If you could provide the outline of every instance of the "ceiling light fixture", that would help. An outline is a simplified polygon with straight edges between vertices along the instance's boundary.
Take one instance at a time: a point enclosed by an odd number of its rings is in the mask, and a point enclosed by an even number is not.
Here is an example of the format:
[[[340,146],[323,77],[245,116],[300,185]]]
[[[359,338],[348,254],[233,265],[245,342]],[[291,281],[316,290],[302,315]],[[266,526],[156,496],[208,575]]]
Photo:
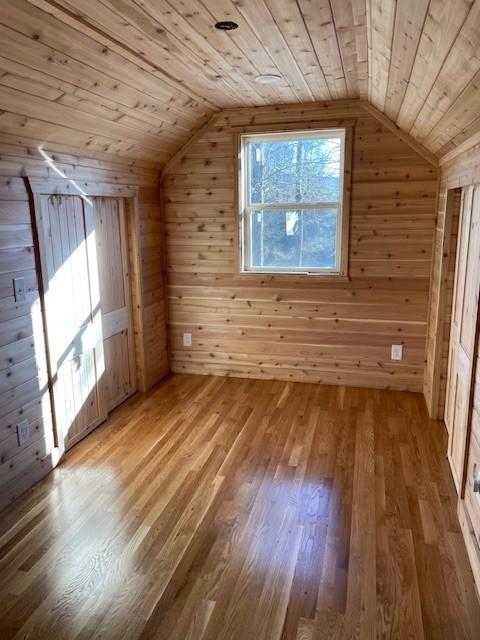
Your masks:
[[[266,85],[270,85],[278,83],[282,80],[282,76],[273,74],[261,74],[256,77],[255,80],[257,83]]]
[[[227,31],[233,30],[238,28],[238,24],[232,21],[220,21],[215,24],[215,28],[220,30]]]

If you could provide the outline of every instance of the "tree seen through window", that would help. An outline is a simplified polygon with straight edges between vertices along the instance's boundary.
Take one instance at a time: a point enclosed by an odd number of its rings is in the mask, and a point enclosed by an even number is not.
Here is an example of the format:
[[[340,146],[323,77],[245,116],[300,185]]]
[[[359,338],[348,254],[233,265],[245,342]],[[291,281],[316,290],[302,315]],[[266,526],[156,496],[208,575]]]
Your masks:
[[[342,184],[343,132],[334,131],[330,136],[320,131],[317,137],[311,133],[296,136],[288,135],[245,136],[247,174],[245,199],[247,222],[247,234],[244,240],[249,244],[247,269],[256,270],[334,270],[337,266],[337,240]]]

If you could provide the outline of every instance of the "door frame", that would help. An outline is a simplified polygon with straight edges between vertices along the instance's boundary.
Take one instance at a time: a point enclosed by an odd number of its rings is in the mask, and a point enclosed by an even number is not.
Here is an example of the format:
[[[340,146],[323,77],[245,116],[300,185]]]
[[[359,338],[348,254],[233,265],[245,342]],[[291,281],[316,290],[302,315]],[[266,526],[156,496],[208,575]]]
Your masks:
[[[134,342],[135,375],[138,390],[145,391],[145,376],[143,338],[143,304],[140,250],[140,226],[138,196],[139,187],[97,182],[83,182],[79,186],[74,180],[67,178],[45,178],[31,177],[27,175],[25,181],[30,194],[34,214],[33,219],[34,233],[36,238],[39,267],[39,291],[43,322],[47,364],[48,382],[52,420],[54,443],[61,458],[65,452],[64,434],[60,433],[56,417],[54,395],[54,375],[55,368],[51,356],[45,298],[45,286],[48,281],[47,260],[45,238],[42,221],[42,196],[62,195],[67,196],[79,196],[88,201],[88,197],[116,197],[124,199],[127,232],[126,239],[128,244],[132,319]]]
[[[441,412],[430,417],[443,421],[448,434],[448,443],[447,456],[451,468],[450,446],[452,435],[449,430],[446,419],[446,414],[448,406],[448,389],[451,367],[451,346],[452,336],[451,332],[456,294],[457,277],[459,264],[459,247],[462,240],[462,233],[463,225],[462,221],[465,190],[473,187],[471,207],[473,207],[475,192],[475,187],[480,188],[479,184],[471,183],[460,186],[454,186],[446,190],[445,197],[445,229],[443,242],[444,250],[444,260],[442,265],[439,296],[439,306],[441,310],[438,315],[442,322],[442,331],[437,331],[435,345],[437,359],[434,373],[433,390],[437,395],[436,406],[441,404]],[[465,445],[463,457],[463,465],[458,480],[454,479],[460,502],[464,497],[467,478],[467,464],[471,429],[475,381],[475,370],[478,353],[478,342],[480,335],[480,299],[476,310],[472,364],[467,401],[467,409],[465,439]],[[454,263],[452,296],[447,296],[447,283],[452,272],[448,269],[448,261],[453,259]],[[448,355],[446,362],[442,362],[442,353],[446,342]],[[448,341],[444,333],[446,324],[448,327]],[[442,378],[446,382],[441,389]],[[457,199],[460,194],[460,203]]]
[[[442,243],[437,252],[442,257],[437,265],[433,255],[432,260],[432,268],[430,278],[430,289],[428,315],[428,329],[430,334],[435,335],[435,340],[431,343],[432,353],[429,359],[429,345],[427,334],[426,355],[427,368],[430,359],[431,363],[431,394],[429,399],[426,398],[429,414],[432,419],[443,420],[445,415],[446,395],[446,387],[448,372],[451,320],[451,313],[453,306],[453,293],[456,271],[458,237],[461,207],[462,187],[454,187],[446,190],[445,195],[438,198],[439,202],[444,199]],[[438,283],[438,300],[436,306],[432,307],[432,284],[436,279]],[[448,283],[451,276],[453,281],[450,295],[448,291]],[[443,208],[437,203],[437,208],[440,212]],[[445,343],[447,347],[447,353],[445,358]],[[432,240],[435,246],[436,235]],[[423,395],[427,396],[425,387]],[[451,267],[453,261],[453,271]]]
[[[480,313],[480,301],[479,297],[480,289],[480,277],[476,286],[477,308],[472,311],[473,333],[473,344],[468,373],[468,386],[465,400],[467,404],[465,411],[465,434],[461,468],[457,477],[455,473],[454,464],[451,447],[454,435],[454,425],[449,425],[447,419],[448,409],[455,413],[456,399],[456,391],[452,399],[450,392],[452,370],[455,364],[452,360],[452,341],[456,337],[451,333],[454,325],[454,316],[459,293],[457,288],[460,265],[460,247],[464,240],[465,222],[465,203],[468,198],[470,209],[468,223],[468,228],[471,232],[471,220],[474,214],[475,191],[480,185],[467,185],[461,188],[461,197],[455,258],[455,265],[453,277],[453,292],[450,308],[450,322],[448,344],[448,361],[446,373],[446,382],[443,418],[449,434],[447,457],[449,461],[455,484],[460,498],[464,497],[466,481],[467,465],[471,428],[471,422],[474,402],[475,374],[478,352],[478,344]],[[467,281],[468,257],[465,265],[464,282],[460,283],[464,291]],[[466,250],[468,255],[471,238],[469,234]],[[477,238],[480,238],[480,229],[477,229]],[[462,310],[462,317],[465,303],[463,299]],[[447,205],[449,198],[450,192],[447,192]],[[460,354],[456,353],[453,357],[458,358]],[[471,201],[469,192],[471,188]],[[452,195],[456,192],[452,190]]]

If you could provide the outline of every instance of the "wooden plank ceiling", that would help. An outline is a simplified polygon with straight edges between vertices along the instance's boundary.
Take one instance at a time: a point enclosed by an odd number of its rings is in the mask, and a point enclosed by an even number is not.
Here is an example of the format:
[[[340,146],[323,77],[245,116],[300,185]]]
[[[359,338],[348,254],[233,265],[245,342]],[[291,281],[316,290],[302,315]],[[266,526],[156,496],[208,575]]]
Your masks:
[[[2,155],[8,154],[9,136],[28,144],[43,142],[46,150],[70,148],[94,155],[113,154],[161,165],[219,108],[357,98],[368,100],[431,152],[441,157],[480,130],[480,0],[2,0],[0,7],[0,133],[2,137]],[[257,74],[280,74],[283,79],[279,85],[265,86],[254,82]],[[219,19],[235,20],[240,28],[230,32],[217,31],[213,25]]]

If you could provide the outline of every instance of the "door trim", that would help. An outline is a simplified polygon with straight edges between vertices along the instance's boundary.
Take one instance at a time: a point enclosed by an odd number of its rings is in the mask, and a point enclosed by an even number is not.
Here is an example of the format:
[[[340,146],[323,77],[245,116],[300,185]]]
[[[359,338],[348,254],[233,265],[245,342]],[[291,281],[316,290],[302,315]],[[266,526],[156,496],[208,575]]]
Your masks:
[[[474,294],[477,302],[476,309],[472,309],[471,316],[473,327],[472,357],[468,360],[461,343],[461,338],[464,319],[465,290],[468,280],[467,273],[471,246],[472,222],[475,212],[475,206],[477,193],[480,201],[480,184],[462,186],[454,277],[454,287],[451,306],[451,315],[448,348],[449,353],[445,393],[444,414],[443,418],[449,434],[447,456],[459,499],[463,499],[466,486],[472,415],[474,403],[475,377],[479,347],[478,342],[480,330],[480,277],[476,278]],[[467,387],[465,396],[466,407],[462,412],[465,422],[462,462],[461,468],[457,469],[452,457],[452,446],[459,427],[456,434],[455,424],[447,424],[452,420],[458,419],[455,413],[457,389],[455,389],[452,407],[452,398],[451,391],[453,374],[455,377],[455,388],[459,371],[463,374],[467,382]],[[456,330],[458,334],[454,334],[455,317],[460,285],[463,297],[461,302],[460,323]],[[465,248],[466,252],[465,262],[460,273],[460,248],[465,240],[465,235],[467,231],[468,244]],[[452,355],[452,340],[456,341],[457,351]],[[476,238],[480,239],[480,228],[476,226]],[[465,205],[469,208],[467,223],[465,216]],[[463,279],[460,284],[459,277]]]

